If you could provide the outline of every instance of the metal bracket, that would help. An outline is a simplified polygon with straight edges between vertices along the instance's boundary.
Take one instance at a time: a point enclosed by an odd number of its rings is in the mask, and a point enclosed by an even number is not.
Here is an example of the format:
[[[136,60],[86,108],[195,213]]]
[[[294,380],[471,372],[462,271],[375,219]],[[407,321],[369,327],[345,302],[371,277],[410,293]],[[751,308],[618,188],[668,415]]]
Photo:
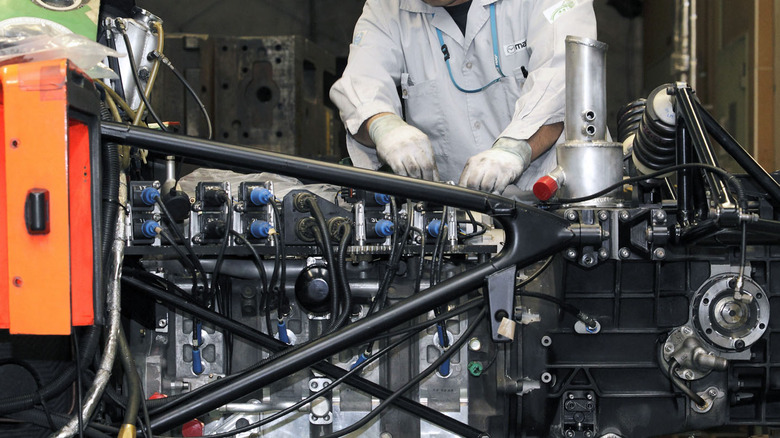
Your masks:
[[[487,277],[489,314],[491,326],[491,334],[493,342],[500,342],[504,343],[513,341],[514,327],[514,293],[515,285],[516,267],[512,265]],[[510,321],[511,329],[511,333],[507,333],[505,329],[507,323],[504,323],[505,327],[500,332],[500,326],[505,319]]]

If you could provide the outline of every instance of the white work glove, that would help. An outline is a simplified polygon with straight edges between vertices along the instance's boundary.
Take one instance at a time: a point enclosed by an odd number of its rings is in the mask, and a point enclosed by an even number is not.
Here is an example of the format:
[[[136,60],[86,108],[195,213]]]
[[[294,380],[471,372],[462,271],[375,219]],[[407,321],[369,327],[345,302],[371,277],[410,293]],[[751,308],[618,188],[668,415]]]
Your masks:
[[[527,141],[501,137],[494,144],[491,149],[482,152],[470,158],[466,164],[460,178],[459,185],[478,190],[499,194],[503,192],[509,184],[516,182],[520,177],[525,169],[531,164],[532,150]]]
[[[380,161],[389,165],[395,174],[435,181],[439,181],[439,175],[434,159],[432,146],[428,137],[420,130],[408,124],[396,114],[389,114],[380,117],[370,122],[369,135],[376,145],[377,155]]]

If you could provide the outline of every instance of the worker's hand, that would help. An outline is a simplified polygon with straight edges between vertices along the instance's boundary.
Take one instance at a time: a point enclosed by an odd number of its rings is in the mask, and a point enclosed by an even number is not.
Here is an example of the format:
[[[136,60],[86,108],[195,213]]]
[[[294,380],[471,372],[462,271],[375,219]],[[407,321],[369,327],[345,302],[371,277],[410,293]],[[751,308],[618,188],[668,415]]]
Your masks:
[[[501,137],[497,140],[491,149],[482,152],[470,158],[466,164],[460,178],[459,185],[474,189],[500,194],[508,185],[517,181],[530,163],[533,151],[527,141]]]
[[[395,174],[435,181],[440,180],[433,154],[433,149],[429,138],[420,130],[408,124],[395,114],[387,114],[372,120],[369,129],[369,135],[376,145],[377,155],[380,161],[390,166]]]

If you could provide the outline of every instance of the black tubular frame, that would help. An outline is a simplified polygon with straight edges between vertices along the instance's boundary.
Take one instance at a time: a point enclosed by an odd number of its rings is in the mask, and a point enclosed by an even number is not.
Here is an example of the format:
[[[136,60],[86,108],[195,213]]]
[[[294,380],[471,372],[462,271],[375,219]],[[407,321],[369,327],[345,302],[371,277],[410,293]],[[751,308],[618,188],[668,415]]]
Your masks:
[[[153,432],[165,431],[245,395],[278,379],[322,361],[346,348],[367,342],[374,334],[384,331],[456,299],[484,285],[487,276],[512,265],[522,268],[553,254],[564,248],[577,234],[564,218],[502,197],[446,184],[424,181],[237,146],[109,122],[101,125],[103,140],[145,148],[155,152],[207,161],[213,165],[255,171],[265,171],[359,189],[406,197],[420,201],[428,201],[489,214],[503,226],[506,236],[504,248],[496,257],[381,311],[338,330],[273,360],[262,367],[230,380],[220,380],[209,385],[210,389],[206,394],[193,398],[155,417],[152,421]]]
[[[690,141],[700,162],[716,166],[718,165],[708,134],[732,157],[761,188],[765,190],[774,205],[780,205],[780,184],[725,130],[694,96],[693,90],[686,83],[678,83],[673,86],[676,103],[675,108],[678,126],[678,149],[681,139],[679,134],[680,126],[684,125],[686,133],[684,141]],[[714,181],[711,176],[707,176],[709,185],[722,205],[732,202],[727,190],[722,182]],[[686,185],[686,190],[693,190],[691,185]],[[689,191],[685,196],[692,196]]]

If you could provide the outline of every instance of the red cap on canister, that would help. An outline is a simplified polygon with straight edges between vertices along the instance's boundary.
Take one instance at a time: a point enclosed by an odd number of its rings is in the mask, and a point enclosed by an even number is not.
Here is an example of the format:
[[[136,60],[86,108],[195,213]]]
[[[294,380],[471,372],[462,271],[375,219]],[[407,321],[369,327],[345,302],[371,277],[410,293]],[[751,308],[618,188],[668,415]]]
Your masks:
[[[557,191],[559,187],[557,181],[553,178],[549,176],[543,176],[534,184],[533,189],[533,193],[538,199],[542,201],[546,201],[550,199]]]
[[[204,423],[196,419],[193,419],[183,425],[182,430],[182,437],[202,437],[203,435]]]

